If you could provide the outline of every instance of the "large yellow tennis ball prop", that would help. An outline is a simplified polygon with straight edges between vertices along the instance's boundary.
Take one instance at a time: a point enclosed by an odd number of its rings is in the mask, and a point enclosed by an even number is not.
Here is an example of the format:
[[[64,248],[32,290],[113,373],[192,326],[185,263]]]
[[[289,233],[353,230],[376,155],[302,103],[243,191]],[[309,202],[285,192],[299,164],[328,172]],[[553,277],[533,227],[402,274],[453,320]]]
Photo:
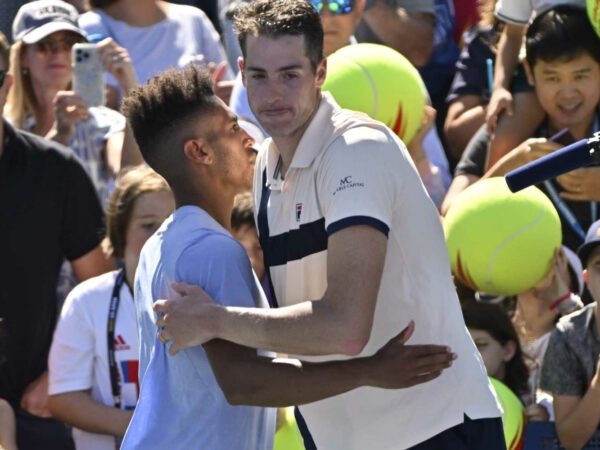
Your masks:
[[[504,384],[495,378],[489,377],[491,383],[495,390],[499,402],[503,410],[502,419],[506,444],[508,450],[522,450],[524,441],[524,428],[526,423],[523,405],[517,396]]]
[[[385,124],[390,128],[408,145],[416,133],[423,119],[426,97],[424,84],[416,68],[400,53],[384,45],[361,43],[343,47],[329,56],[327,62],[327,77],[322,89],[331,93],[338,104],[343,108],[360,111]]]
[[[279,408],[277,412],[277,430],[274,439],[274,443],[273,450],[304,450],[304,443],[300,432],[297,426],[294,414],[294,407],[288,407],[286,408]]]
[[[586,0],[586,4],[587,14],[591,24],[596,33],[600,36],[600,0]]]
[[[496,177],[477,182],[459,194],[445,216],[444,227],[452,272],[463,284],[475,290],[494,295],[512,296],[530,289],[540,282],[550,271],[555,250],[561,244],[562,234],[560,219],[550,199],[540,190],[533,186],[516,193],[511,193],[503,177]]]

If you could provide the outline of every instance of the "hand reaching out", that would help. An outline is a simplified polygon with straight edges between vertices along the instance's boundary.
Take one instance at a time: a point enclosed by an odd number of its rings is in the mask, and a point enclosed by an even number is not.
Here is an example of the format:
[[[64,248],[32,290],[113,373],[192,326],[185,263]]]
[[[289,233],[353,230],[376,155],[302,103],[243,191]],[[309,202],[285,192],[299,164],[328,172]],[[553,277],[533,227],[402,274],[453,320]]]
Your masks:
[[[434,379],[441,375],[442,371],[450,367],[457,356],[448,346],[438,345],[405,345],[414,332],[415,325],[412,320],[408,326],[370,357],[369,385],[389,389],[405,388],[426,382]]]
[[[579,201],[600,201],[600,167],[588,167],[572,171],[557,177],[557,181],[565,191],[560,193],[561,197],[568,200]]]
[[[226,61],[224,61],[217,65],[212,62],[208,64],[208,68],[215,82],[215,92],[218,97],[222,99],[225,103],[229,104],[230,99],[234,84],[234,81],[230,80],[225,80],[223,79],[227,71],[228,66]]]
[[[120,85],[124,95],[139,84],[129,53],[125,48],[120,46],[111,38],[105,38],[97,44],[99,54],[105,70],[113,75]]]

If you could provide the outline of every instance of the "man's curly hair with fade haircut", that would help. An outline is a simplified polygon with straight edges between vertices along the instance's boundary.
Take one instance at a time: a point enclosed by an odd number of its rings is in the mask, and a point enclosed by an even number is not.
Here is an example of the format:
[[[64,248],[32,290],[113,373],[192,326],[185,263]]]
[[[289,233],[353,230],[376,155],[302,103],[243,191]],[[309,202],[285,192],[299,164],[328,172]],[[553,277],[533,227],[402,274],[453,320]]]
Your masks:
[[[166,179],[171,186],[179,181],[182,168],[183,152],[183,144],[188,140],[195,137],[190,126],[196,124],[204,115],[212,113],[217,105],[213,79],[206,69],[190,64],[184,69],[169,69],[159,75],[149,79],[147,83],[134,89],[124,100],[121,110],[129,122],[143,157],[147,164]]]
[[[315,71],[319,62],[324,58],[323,51],[323,30],[319,14],[313,6],[306,0],[255,0],[236,9],[233,14],[233,27],[238,39],[242,53],[246,58],[246,41],[248,36],[263,36],[275,38],[286,35],[299,36],[304,36],[305,48],[305,55],[309,58],[312,67]]]

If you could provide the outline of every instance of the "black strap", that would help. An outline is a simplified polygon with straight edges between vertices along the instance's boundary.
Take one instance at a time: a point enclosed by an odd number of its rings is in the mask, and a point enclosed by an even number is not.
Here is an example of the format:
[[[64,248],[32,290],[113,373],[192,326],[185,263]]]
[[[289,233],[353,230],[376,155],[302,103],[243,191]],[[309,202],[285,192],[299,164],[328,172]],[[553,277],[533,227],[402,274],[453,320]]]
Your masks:
[[[107,327],[108,360],[109,366],[112,393],[115,407],[121,409],[121,396],[119,383],[120,378],[115,356],[115,347],[114,343],[115,327],[120,298],[120,292],[124,282],[125,276],[125,269],[123,266],[119,271],[117,275],[112,293],[108,314]]]

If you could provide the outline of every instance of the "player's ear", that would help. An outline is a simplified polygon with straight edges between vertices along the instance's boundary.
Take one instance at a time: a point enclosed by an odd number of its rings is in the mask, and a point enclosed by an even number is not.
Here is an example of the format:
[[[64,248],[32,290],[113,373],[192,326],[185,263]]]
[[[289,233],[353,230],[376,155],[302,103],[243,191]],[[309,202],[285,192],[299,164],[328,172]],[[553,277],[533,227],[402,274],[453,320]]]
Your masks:
[[[526,75],[529,85],[534,86],[535,82],[534,76],[533,73],[533,69],[529,64],[527,60],[523,60],[523,65]]]
[[[327,58],[323,58],[318,64],[316,70],[315,77],[315,81],[316,87],[321,88],[324,84],[327,72]]]
[[[212,154],[212,150],[206,139],[202,138],[193,138],[195,139],[190,139],[185,142],[183,150],[185,155],[188,160],[195,164],[200,164],[207,165],[212,163],[213,159]]]
[[[246,76],[244,68],[245,68],[243,56],[239,56],[237,62],[238,68],[241,75],[242,80],[242,84],[246,87]]]

